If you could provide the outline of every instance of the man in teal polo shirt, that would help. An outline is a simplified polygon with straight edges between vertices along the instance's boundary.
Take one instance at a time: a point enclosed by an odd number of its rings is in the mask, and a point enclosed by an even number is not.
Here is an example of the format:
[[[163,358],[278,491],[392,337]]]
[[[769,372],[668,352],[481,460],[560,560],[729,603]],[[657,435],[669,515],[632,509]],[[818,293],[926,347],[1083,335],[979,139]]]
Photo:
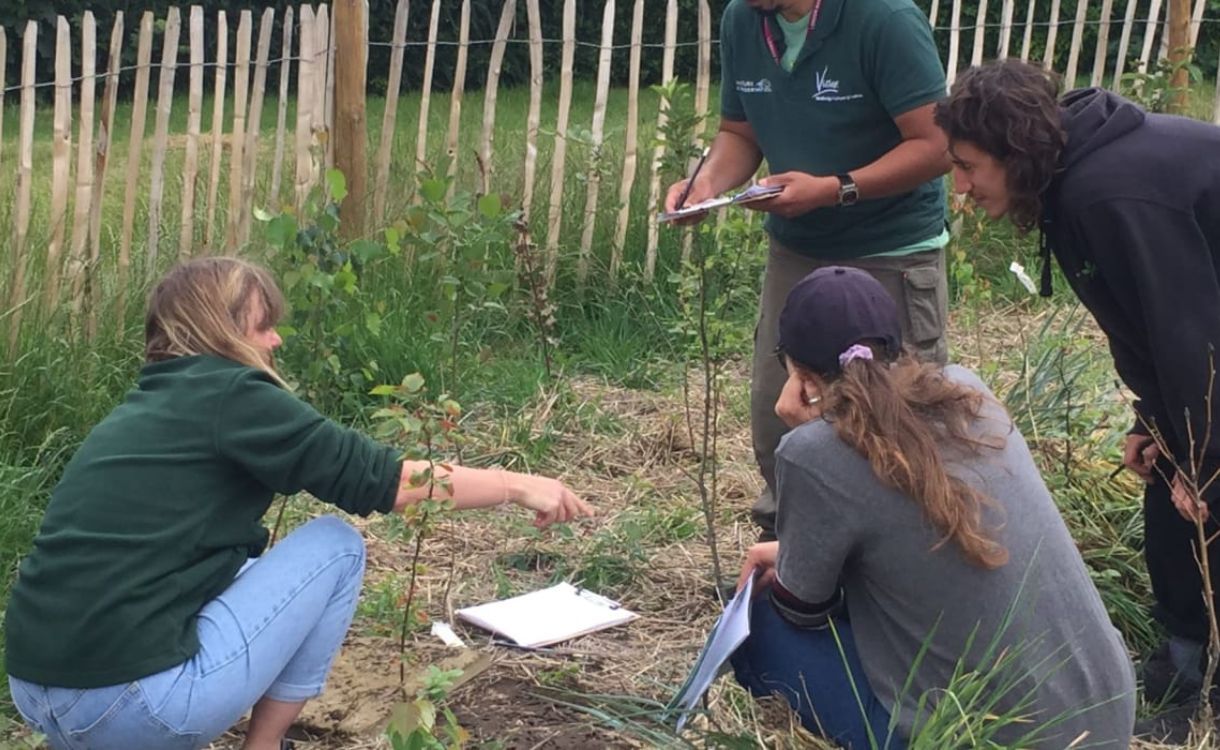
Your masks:
[[[787,375],[774,356],[779,313],[790,289],[809,272],[828,264],[857,266],[877,277],[902,308],[905,343],[924,357],[944,363],[948,351],[944,340],[947,294],[943,249],[948,240],[941,176],[949,170],[946,139],[933,122],[934,103],[946,94],[945,75],[925,16],[910,0],[730,0],[721,21],[721,123],[706,161],[683,202],[687,180],[671,185],[666,202],[667,211],[718,195],[750,180],[765,157],[771,174],[760,183],[785,187],[779,196],[750,205],[769,214],[765,226],[771,240],[755,338],[751,395],[751,419],[755,454],[767,486],[752,511],[766,541],[774,538],[774,450],[786,429],[773,410]]]

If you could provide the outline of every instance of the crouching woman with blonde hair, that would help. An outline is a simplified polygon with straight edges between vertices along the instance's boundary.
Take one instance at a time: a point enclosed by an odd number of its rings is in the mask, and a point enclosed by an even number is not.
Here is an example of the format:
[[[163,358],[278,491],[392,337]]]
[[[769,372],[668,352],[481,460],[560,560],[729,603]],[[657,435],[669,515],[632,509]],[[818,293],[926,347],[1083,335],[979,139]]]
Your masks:
[[[775,409],[791,428],[777,451],[778,542],[755,545],[748,553],[741,579],[758,574],[766,595],[753,602],[750,636],[732,659],[738,680],[755,695],[782,694],[797,711],[806,727],[855,750],[906,747],[937,706],[985,726],[986,736],[955,736],[956,741],[1021,748],[1128,747],[1134,718],[1135,686],[1131,662],[1028,450],[1005,411],[975,375],[962,367],[926,364],[902,353],[897,307],[881,285],[861,270],[829,267],[814,272],[794,286],[779,320],[779,353],[789,376]],[[948,690],[957,673],[989,681],[982,700],[962,706]]]
[[[411,487],[410,477],[426,465],[399,459],[398,451],[329,421],[286,389],[272,362],[285,301],[267,270],[233,258],[205,258],[173,268],[153,290],[147,311],[145,362],[133,391],[86,437],[55,488],[32,550],[22,562],[6,615],[7,666],[14,703],[25,719],[56,750],[169,750],[204,747],[253,707],[245,749],[276,750],[307,699],[319,694],[355,611],[365,563],[364,539],[350,525],[331,515],[309,521],[267,551],[268,533],[260,521],[275,495],[305,491],[348,512],[364,516],[398,511],[426,496],[428,488]],[[588,506],[558,481],[508,472],[454,467],[436,472],[447,479],[457,509],[482,508],[511,501],[534,513],[539,527],[593,513]]]

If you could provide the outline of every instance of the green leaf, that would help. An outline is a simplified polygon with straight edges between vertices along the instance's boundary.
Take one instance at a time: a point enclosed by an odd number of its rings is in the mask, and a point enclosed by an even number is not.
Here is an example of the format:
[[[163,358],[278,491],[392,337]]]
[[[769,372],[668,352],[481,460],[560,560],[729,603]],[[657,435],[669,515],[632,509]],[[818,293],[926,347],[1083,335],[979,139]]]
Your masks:
[[[412,394],[419,393],[424,387],[425,383],[425,379],[419,372],[406,375],[403,379],[400,386],[408,392]]]
[[[341,202],[348,194],[345,175],[338,169],[333,168],[327,170],[325,178],[330,196],[336,202]]]
[[[383,257],[386,253],[385,247],[378,243],[368,240],[359,240],[349,245],[349,253],[361,263],[366,264],[373,260]]]
[[[367,311],[365,315],[365,328],[375,336],[380,335],[381,329],[382,319],[380,315],[373,311]]]
[[[273,215],[264,209],[256,206],[253,210],[253,215],[255,219],[261,222],[267,222],[273,219]]]
[[[283,214],[270,220],[267,226],[266,233],[267,240],[272,244],[285,249],[297,241],[298,226],[294,217],[287,214]]]
[[[420,183],[420,191],[424,198],[430,202],[435,203],[439,203],[443,198],[446,191],[446,185],[444,181],[439,179],[427,179]]]
[[[495,193],[489,193],[478,198],[478,209],[481,214],[488,218],[495,218],[500,215],[502,208],[502,204],[499,195]]]
[[[387,396],[392,395],[397,392],[398,388],[397,386],[386,384],[382,384],[376,386],[370,390],[370,395],[381,396]],[[382,415],[380,411],[373,415],[375,419]]]
[[[348,268],[344,268],[336,273],[334,277],[335,283],[346,293],[350,294],[355,292],[357,287],[357,276]]]

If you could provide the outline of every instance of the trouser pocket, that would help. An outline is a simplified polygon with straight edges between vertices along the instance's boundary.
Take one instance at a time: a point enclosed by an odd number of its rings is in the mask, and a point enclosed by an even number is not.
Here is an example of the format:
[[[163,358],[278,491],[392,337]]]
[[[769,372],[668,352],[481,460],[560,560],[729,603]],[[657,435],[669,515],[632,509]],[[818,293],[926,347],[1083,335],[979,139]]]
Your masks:
[[[127,685],[87,690],[71,711],[58,718],[60,728],[77,746],[93,750],[192,750],[201,744],[199,732],[180,732],[169,726],[155,715],[139,683],[133,682]]]
[[[912,344],[919,348],[930,344],[941,338],[944,332],[944,300],[942,299],[941,276],[939,269],[932,267],[910,269],[903,274],[906,305]]]

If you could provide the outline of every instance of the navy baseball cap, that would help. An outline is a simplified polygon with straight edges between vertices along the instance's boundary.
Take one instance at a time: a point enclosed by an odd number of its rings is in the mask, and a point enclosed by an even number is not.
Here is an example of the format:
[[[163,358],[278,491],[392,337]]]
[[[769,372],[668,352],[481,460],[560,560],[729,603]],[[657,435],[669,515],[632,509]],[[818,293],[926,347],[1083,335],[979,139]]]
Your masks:
[[[880,283],[865,271],[854,268],[831,266],[817,269],[797,283],[789,294],[779,320],[779,351],[820,375],[837,375],[841,370],[838,357],[854,344],[867,341],[883,344],[878,355],[891,362],[901,353],[901,325],[896,303]]]

